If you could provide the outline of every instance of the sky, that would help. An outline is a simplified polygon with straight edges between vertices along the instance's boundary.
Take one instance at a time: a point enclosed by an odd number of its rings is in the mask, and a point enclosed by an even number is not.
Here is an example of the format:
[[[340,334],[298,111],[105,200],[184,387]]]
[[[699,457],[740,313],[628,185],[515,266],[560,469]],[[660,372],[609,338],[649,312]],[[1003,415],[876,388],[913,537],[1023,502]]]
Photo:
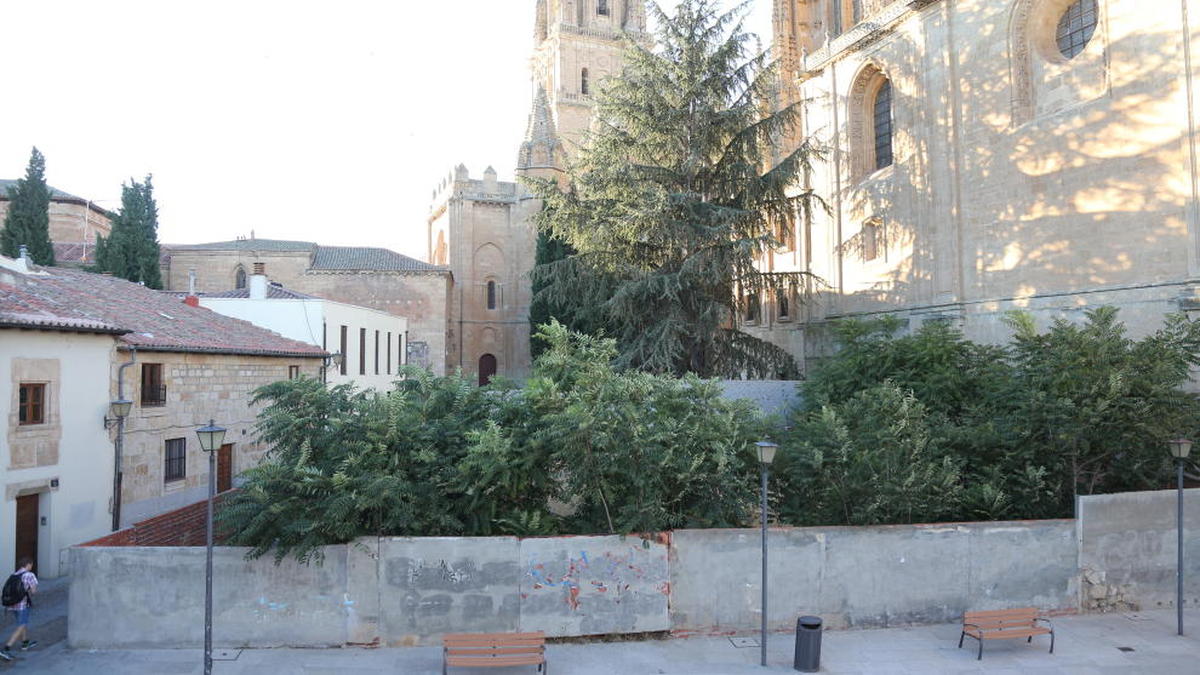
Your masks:
[[[115,211],[119,207],[121,183],[151,174],[160,214],[160,241],[167,243],[218,241],[243,236],[316,241],[323,244],[380,246],[424,258],[425,223],[434,186],[460,161],[477,177],[491,164],[503,180],[511,180],[530,105],[529,63],[535,0],[344,0],[320,2],[291,0],[177,2],[118,0],[41,0],[5,3],[0,62],[7,64],[0,99],[0,178],[22,177],[33,145],[45,154],[49,184]],[[754,0],[749,26],[769,42],[771,0]]]

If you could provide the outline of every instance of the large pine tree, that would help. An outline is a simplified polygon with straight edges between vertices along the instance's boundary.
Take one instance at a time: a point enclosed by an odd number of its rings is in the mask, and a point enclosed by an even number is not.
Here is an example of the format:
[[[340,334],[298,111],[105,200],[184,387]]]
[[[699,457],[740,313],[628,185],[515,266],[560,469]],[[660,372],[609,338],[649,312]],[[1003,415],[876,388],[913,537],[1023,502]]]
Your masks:
[[[754,263],[778,244],[771,226],[791,228],[797,216],[813,206],[813,197],[787,195],[815,153],[805,144],[772,165],[775,145],[795,127],[798,111],[794,105],[772,112],[779,75],[742,23],[748,2],[722,13],[714,0],[681,0],[673,17],[652,6],[658,24],[654,46],[628,42],[623,73],[607,81],[596,101],[595,121],[584,148],[570,169],[570,187],[564,191],[548,180],[533,186],[546,205],[539,217],[539,227],[576,252],[564,259],[534,268],[540,299],[552,307],[598,301],[607,331],[619,340],[618,365],[660,373],[764,377],[786,376],[795,372],[795,361],[783,350],[737,329],[748,298],[802,285],[803,273],[763,273]],[[605,289],[605,297],[596,299],[596,288]]]
[[[153,192],[152,177],[148,174],[143,184],[131,179],[130,184],[122,186],[122,204],[113,225],[109,238],[98,237],[96,251],[96,269],[157,289],[162,287],[161,273],[159,265],[160,251],[157,238],[158,214]]]
[[[38,149],[33,147],[24,179],[18,180],[16,185],[8,188],[8,209],[0,236],[0,253],[10,257],[16,257],[22,245],[26,246],[34,263],[41,265],[55,265],[53,248],[49,234],[49,214],[50,190],[45,180],[45,159]]]

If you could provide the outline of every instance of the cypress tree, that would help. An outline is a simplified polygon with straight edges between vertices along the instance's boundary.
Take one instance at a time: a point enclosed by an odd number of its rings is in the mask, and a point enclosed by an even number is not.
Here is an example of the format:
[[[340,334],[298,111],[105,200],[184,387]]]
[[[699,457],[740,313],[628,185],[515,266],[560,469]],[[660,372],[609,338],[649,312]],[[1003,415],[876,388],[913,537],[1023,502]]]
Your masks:
[[[797,372],[795,361],[783,349],[738,330],[739,319],[761,294],[805,285],[804,273],[770,273],[759,270],[755,262],[780,243],[772,232],[791,227],[798,215],[818,204],[810,194],[788,195],[816,153],[805,143],[772,164],[780,140],[790,136],[799,115],[795,104],[775,111],[778,70],[742,25],[748,2],[722,13],[714,0],[681,0],[673,17],[650,5],[658,24],[654,47],[627,41],[622,74],[607,81],[596,98],[595,121],[577,160],[569,170],[570,186],[563,191],[552,181],[533,182],[533,189],[547,206],[539,215],[538,227],[574,250],[571,256],[533,269],[540,299],[558,306],[596,302],[605,326],[618,341],[617,365],[659,373],[736,377],[787,377]]]
[[[17,257],[21,245],[25,245],[34,263],[41,265],[55,265],[53,248],[49,234],[49,216],[50,190],[45,180],[45,158],[35,146],[31,153],[25,176],[7,190],[9,205],[3,228],[0,232],[0,253],[10,257]]]
[[[122,185],[122,204],[113,225],[110,238],[98,237],[96,248],[96,269],[157,289],[162,287],[161,273],[159,265],[160,248],[157,238],[158,216],[156,202],[153,196],[152,177],[148,174],[143,184],[131,179],[129,185]]]

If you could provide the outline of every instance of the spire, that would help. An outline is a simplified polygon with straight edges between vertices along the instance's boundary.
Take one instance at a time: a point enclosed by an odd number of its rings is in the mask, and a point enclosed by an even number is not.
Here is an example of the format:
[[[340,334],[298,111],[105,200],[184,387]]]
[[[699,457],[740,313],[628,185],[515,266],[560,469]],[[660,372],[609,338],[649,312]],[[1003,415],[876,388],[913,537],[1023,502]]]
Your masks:
[[[535,39],[535,46],[540,44],[547,38],[547,15],[546,0],[538,0],[535,12],[535,27],[534,31]]]
[[[546,92],[542,85],[538,85],[529,117],[527,131],[519,153],[517,167],[518,171],[541,168],[559,168],[562,147],[557,135]]]

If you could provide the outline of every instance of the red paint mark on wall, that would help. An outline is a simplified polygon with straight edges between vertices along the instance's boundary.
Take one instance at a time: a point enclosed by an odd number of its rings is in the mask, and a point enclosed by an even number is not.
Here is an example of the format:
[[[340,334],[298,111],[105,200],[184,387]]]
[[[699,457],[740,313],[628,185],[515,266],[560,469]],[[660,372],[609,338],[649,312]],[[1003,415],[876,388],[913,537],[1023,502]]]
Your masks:
[[[579,593],[579,588],[576,586],[571,586],[569,590],[569,594],[567,601],[572,610],[577,610],[580,604],[578,599]]]

